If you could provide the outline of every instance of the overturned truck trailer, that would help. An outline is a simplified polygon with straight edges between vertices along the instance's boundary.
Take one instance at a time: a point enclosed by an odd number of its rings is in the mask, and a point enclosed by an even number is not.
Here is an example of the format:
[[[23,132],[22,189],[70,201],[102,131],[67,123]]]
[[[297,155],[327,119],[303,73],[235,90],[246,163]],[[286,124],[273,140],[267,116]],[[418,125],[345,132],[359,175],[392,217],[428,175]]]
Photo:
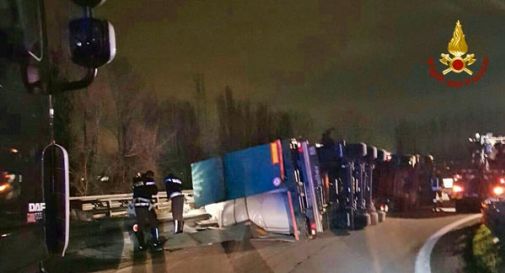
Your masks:
[[[319,171],[319,164],[316,149],[307,140],[278,140],[271,143],[229,153],[221,157],[216,157],[192,164],[192,175],[195,203],[197,207],[205,206],[206,210],[216,218],[221,226],[227,226],[246,221],[250,221],[267,231],[272,232],[292,235],[297,239],[314,236],[325,228],[326,219],[324,211],[326,201],[323,195],[324,190]]]
[[[378,164],[374,171],[374,184],[376,188],[376,201],[381,204],[387,204],[390,210],[400,212],[404,212],[420,208],[422,206],[431,205],[433,201],[433,194],[431,190],[431,179],[433,175],[433,159],[431,156],[411,155],[399,155],[395,154],[390,161],[386,161]]]
[[[374,178],[374,171],[376,164],[386,160],[386,152],[375,147],[361,143],[347,144],[343,141],[336,142],[332,140],[327,140],[324,144],[320,145],[318,152],[321,164],[321,171],[323,179],[328,186],[329,211],[331,211],[330,224],[332,228],[360,229],[384,221],[385,217],[385,212],[377,211],[374,203],[375,199],[374,186],[373,182]]]

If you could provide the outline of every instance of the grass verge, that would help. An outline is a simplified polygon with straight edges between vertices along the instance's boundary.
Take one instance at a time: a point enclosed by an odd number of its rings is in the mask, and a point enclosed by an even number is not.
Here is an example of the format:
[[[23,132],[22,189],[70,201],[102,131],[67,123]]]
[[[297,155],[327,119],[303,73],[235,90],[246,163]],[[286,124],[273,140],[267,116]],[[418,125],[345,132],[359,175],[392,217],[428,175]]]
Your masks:
[[[497,241],[489,228],[484,225],[480,225],[475,227],[474,237],[470,236],[464,256],[466,264],[465,268],[465,272],[470,273],[500,273],[505,272],[504,264],[505,252],[501,242]]]

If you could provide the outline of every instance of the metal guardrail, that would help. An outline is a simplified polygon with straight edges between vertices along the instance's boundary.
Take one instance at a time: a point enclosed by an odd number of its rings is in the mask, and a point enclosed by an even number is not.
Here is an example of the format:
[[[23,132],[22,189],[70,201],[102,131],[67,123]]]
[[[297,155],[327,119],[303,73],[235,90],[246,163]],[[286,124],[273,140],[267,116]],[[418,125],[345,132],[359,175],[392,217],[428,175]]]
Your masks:
[[[83,196],[71,197],[69,198],[73,216],[79,218],[97,218],[102,217],[125,216],[127,215],[128,206],[132,200],[132,193],[126,194],[117,194],[103,195]],[[166,192],[158,192],[158,194],[153,197],[154,205],[157,210],[170,209],[170,201],[167,197]],[[186,203],[190,205],[194,204],[193,194],[193,190],[185,190],[183,193],[185,197]]]

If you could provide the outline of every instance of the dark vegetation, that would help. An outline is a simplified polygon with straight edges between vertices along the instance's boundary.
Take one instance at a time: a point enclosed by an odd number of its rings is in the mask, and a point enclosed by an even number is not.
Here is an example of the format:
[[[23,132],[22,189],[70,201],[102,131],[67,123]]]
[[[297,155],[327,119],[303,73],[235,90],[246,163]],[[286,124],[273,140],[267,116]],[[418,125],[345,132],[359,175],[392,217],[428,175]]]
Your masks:
[[[83,195],[130,192],[131,178],[135,172],[151,169],[156,173],[159,180],[170,172],[174,172],[182,178],[187,188],[191,186],[190,163],[216,155],[254,145],[265,143],[278,138],[292,137],[300,129],[294,126],[295,120],[299,125],[298,114],[276,110],[264,103],[235,98],[232,88],[228,86],[215,98],[207,98],[203,76],[199,74],[194,77],[195,92],[192,100],[184,100],[176,98],[158,99],[145,83],[137,76],[127,61],[119,58],[100,76],[105,78],[82,92],[58,94],[55,99],[57,140],[68,148],[71,160],[71,171],[72,195]]]
[[[472,273],[500,273],[505,272],[505,250],[500,242],[495,241],[495,237],[492,233],[491,230],[484,225],[474,227],[474,236],[469,236],[466,250],[464,254],[465,264],[466,262],[465,272]]]

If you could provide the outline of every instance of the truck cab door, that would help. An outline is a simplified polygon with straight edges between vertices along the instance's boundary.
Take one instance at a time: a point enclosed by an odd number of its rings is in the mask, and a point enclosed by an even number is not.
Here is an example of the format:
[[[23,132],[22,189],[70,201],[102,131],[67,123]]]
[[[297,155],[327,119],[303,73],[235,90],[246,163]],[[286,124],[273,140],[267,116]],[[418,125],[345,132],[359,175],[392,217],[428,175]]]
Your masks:
[[[45,213],[45,237],[48,250],[52,253],[63,256],[68,246],[69,238],[69,161],[67,151],[60,145],[54,143],[49,145],[43,150],[42,159],[42,163],[43,195],[46,206]]]

